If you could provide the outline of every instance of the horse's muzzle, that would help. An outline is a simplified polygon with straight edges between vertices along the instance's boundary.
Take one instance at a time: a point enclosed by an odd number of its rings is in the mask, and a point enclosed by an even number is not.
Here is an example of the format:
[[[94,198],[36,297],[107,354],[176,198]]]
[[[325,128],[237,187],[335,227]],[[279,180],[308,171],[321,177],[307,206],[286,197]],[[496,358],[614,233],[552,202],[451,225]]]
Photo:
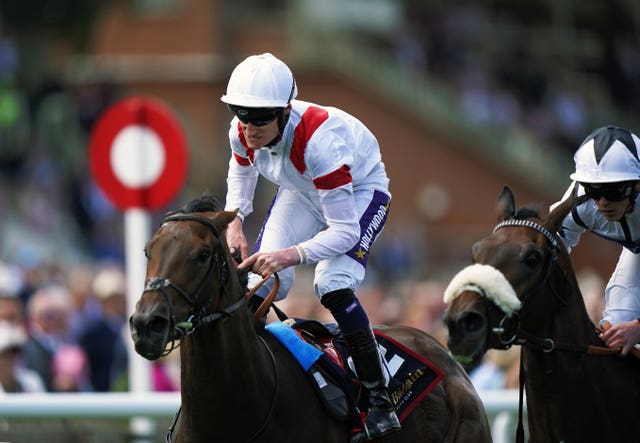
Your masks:
[[[480,359],[486,350],[487,324],[487,320],[485,316],[478,312],[470,311],[463,311],[455,314],[447,313],[443,320],[447,329],[447,346],[458,361],[464,364],[474,364],[479,357]]]
[[[146,359],[153,360],[159,358],[164,352],[169,338],[170,326],[170,320],[165,316],[152,313],[143,313],[137,312],[130,316],[129,320],[131,336],[134,343],[136,352]]]

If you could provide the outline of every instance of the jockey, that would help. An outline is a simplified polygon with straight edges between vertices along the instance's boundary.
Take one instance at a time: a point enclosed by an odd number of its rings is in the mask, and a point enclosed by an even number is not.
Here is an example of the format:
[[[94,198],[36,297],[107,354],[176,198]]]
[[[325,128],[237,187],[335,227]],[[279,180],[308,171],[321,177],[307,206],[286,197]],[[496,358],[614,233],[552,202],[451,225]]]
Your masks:
[[[640,339],[640,210],[638,203],[640,188],[640,139],[628,130],[612,126],[598,128],[586,138],[574,155],[575,171],[570,177],[573,182],[562,199],[573,197],[574,201],[573,208],[564,221],[559,233],[568,249],[577,245],[581,235],[586,229],[607,240],[619,243],[623,248],[615,269],[605,289],[605,308],[600,326],[613,326],[600,336],[607,346],[620,349],[625,356]],[[552,209],[560,203],[556,202]]]
[[[226,210],[238,210],[238,217],[227,227],[226,236],[229,247],[239,249],[243,260],[239,268],[252,270],[248,286],[254,287],[262,276],[277,272],[282,283],[275,300],[284,299],[293,284],[295,265],[315,264],[314,290],[322,305],[330,311],[344,335],[361,382],[369,391],[370,408],[366,418],[366,431],[352,435],[352,442],[366,441],[400,429],[400,423],[388,394],[383,365],[368,317],[354,293],[363,281],[370,248],[383,228],[390,204],[389,182],[376,138],[359,120],[341,110],[295,99],[298,90],[293,74],[286,64],[269,53],[247,57],[232,72],[223,101],[234,115],[230,123],[229,138],[231,150],[227,180]],[[253,254],[249,255],[241,222],[253,211],[252,203],[259,174],[279,186],[256,243]],[[250,302],[255,311],[274,283],[271,278],[255,292],[259,298]]]

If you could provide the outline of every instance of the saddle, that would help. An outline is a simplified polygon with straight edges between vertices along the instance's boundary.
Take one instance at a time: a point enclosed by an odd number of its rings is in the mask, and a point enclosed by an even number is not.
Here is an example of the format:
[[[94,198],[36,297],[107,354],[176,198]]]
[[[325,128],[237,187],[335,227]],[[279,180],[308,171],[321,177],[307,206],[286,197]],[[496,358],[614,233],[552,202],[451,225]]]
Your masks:
[[[327,410],[335,418],[342,421],[359,422],[359,416],[357,409],[357,381],[348,369],[347,363],[344,352],[341,348],[345,344],[339,344],[340,336],[336,326],[331,324],[324,325],[316,321],[297,319],[288,319],[282,322],[274,322],[265,326],[265,330],[275,336],[281,343],[295,358],[305,372]]]
[[[360,412],[368,409],[368,397],[363,386],[359,382],[354,368],[351,363],[347,346],[337,325],[332,323],[325,324],[312,320],[294,318],[268,324],[265,329],[278,338],[281,342],[294,356],[304,370],[329,413],[336,419],[351,422],[354,430],[362,429],[365,414]],[[376,338],[387,374],[389,394],[401,422],[408,416],[411,411],[437,384],[443,377],[443,373],[432,363],[385,334],[375,330]]]

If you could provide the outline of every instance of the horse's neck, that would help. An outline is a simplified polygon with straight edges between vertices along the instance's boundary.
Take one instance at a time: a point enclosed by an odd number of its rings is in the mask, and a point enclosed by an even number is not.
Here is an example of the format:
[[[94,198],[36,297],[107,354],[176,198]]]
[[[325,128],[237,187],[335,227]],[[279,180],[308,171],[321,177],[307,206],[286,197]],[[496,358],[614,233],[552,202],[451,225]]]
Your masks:
[[[560,271],[558,275],[547,288],[548,295],[541,298],[550,310],[539,319],[541,338],[548,338],[555,341],[580,345],[594,344],[597,339],[594,326],[588,314],[575,276],[569,268],[569,272]]]
[[[578,393],[585,388],[577,381],[593,371],[603,362],[586,355],[586,346],[597,341],[594,326],[589,317],[576,281],[569,275],[564,289],[553,294],[561,305],[555,307],[549,316],[548,321],[539,321],[542,327],[534,334],[540,339],[553,341],[555,349],[550,352],[544,352],[537,346],[523,346],[524,366],[527,394],[527,402],[532,414],[536,415],[537,426],[548,429],[538,430],[542,435],[553,436],[556,431],[549,428],[559,425],[552,416],[556,414],[561,415],[563,410],[572,410],[581,407],[580,402],[584,400]]]
[[[181,355],[182,363],[182,378],[189,382],[202,385],[202,376],[214,383],[219,384],[216,390],[231,390],[236,391],[254,383],[254,379],[261,379],[261,372],[267,373],[271,369],[270,364],[264,356],[264,347],[249,320],[244,322],[239,318],[223,320],[213,325],[204,326],[189,337],[183,345]],[[238,327],[237,323],[247,323]],[[239,386],[233,386],[236,382]],[[232,384],[229,380],[234,380]]]
[[[237,313],[231,318],[201,327],[184,341],[181,347],[181,377],[182,407],[185,418],[194,429],[209,429],[211,425],[243,425],[237,422],[241,417],[247,424],[262,420],[261,415],[266,406],[261,404],[273,400],[265,398],[265,392],[273,391],[273,362],[256,332],[248,313]],[[236,405],[243,403],[245,399],[252,399],[255,407],[249,408],[240,414]]]

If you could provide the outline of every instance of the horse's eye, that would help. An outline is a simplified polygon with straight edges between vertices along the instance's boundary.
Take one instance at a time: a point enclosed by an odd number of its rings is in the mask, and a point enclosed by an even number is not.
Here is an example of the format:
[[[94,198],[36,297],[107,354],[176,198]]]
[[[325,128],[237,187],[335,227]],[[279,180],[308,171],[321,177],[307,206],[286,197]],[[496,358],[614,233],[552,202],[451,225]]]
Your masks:
[[[196,259],[200,262],[207,262],[211,256],[211,251],[207,248],[202,248],[198,253]]]
[[[144,248],[144,255],[148,261],[150,259],[150,255],[148,249],[146,248]]]
[[[525,265],[530,268],[535,268],[539,266],[541,264],[542,260],[542,255],[539,251],[535,250],[531,251],[530,251],[525,255],[524,260]]]

